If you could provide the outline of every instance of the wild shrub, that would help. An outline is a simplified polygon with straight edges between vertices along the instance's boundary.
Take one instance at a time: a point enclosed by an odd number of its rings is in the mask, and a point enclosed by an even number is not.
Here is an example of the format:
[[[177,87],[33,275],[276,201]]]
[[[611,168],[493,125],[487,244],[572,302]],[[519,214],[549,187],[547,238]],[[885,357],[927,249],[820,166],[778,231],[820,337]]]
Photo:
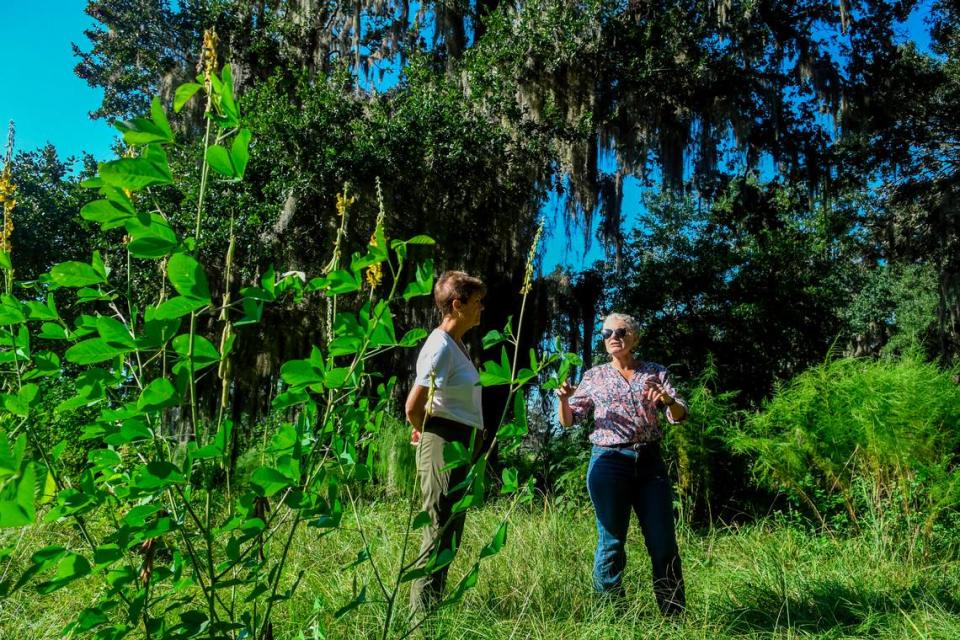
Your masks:
[[[960,387],[957,383],[957,370],[945,370],[911,355],[896,359],[835,359],[811,368],[777,390],[773,398],[757,413],[749,416],[731,443],[735,450],[753,457],[753,470],[758,482],[771,489],[785,491],[804,503],[823,527],[832,514],[831,502],[837,498],[852,527],[859,528],[865,517],[880,518],[896,513],[916,523],[916,532],[928,537],[939,517],[960,505],[960,476],[956,472],[960,442]]]
[[[730,457],[724,436],[737,423],[739,416],[734,407],[737,391],[718,391],[717,386],[717,370],[712,358],[708,358],[706,367],[690,388],[683,391],[690,410],[689,416],[680,424],[667,426],[664,430],[664,440],[665,454],[676,474],[675,490],[680,503],[680,511],[683,523],[698,520],[710,521],[714,490],[721,461],[729,463]]]
[[[427,332],[420,328],[397,337],[391,311],[398,302],[432,292],[432,261],[410,265],[409,247],[435,244],[431,238],[387,239],[382,209],[368,244],[348,258],[344,239],[352,200],[346,188],[338,203],[340,228],[330,264],[315,278],[268,269],[254,285],[235,289],[231,275],[236,244],[232,217],[223,250],[224,280],[217,300],[199,256],[207,198],[229,198],[229,189],[210,189],[243,180],[254,140],[234,99],[230,66],[216,71],[216,35],[209,31],[204,37],[203,74],[176,90],[175,112],[196,95],[204,96],[207,122],[194,221],[183,230],[158,205],[152,190],[174,188],[167,153],[177,144],[163,104],[154,98],[149,117],[118,124],[129,150],[122,158],[99,164],[96,177],[83,183],[101,196],[81,209],[81,216],[113,233],[127,265],[117,269],[96,252],[89,261],[61,262],[35,284],[13,283],[16,251],[5,242],[0,257],[5,289],[0,299],[0,361],[3,387],[0,444],[0,528],[31,526],[40,512],[46,521],[76,528],[79,545],[43,547],[22,563],[9,547],[0,550],[0,598],[27,587],[48,595],[83,580],[100,582],[97,599],[68,622],[62,635],[116,640],[133,634],[162,639],[203,637],[273,639],[275,609],[293,597],[305,573],[292,573],[288,560],[297,532],[310,528],[318,535],[337,532],[346,513],[354,514],[361,545],[348,569],[369,568],[371,597],[360,583],[335,617],[371,603],[383,608],[383,636],[409,634],[410,627],[394,628],[399,591],[406,582],[451,563],[458,549],[439,549],[421,569],[404,544],[398,564],[379,557],[373,533],[361,524],[356,487],[372,478],[366,447],[385,431],[396,381],[371,368],[374,356],[390,349],[415,347]],[[266,306],[282,300],[296,304],[309,294],[325,297],[327,333],[306,358],[285,362],[280,371],[284,385],[273,401],[274,414],[262,430],[263,440],[248,456],[238,455],[235,428],[226,410],[233,389],[231,362],[239,325],[258,323]],[[530,353],[530,366],[520,368],[517,350],[536,247],[535,238],[528,263],[517,327],[490,333],[484,346],[502,344],[499,361],[485,363],[481,376],[484,385],[507,385],[509,399],[496,437],[509,447],[527,432],[522,388],[563,357]],[[74,480],[64,473],[60,458],[66,445],[43,441],[41,387],[75,370],[74,394],[57,404],[56,412],[93,411],[81,437],[91,445],[83,472]],[[475,461],[468,451],[454,447],[445,453],[449,467],[469,465],[464,497],[453,509],[463,511],[481,506],[488,492],[487,455]],[[497,554],[506,542],[506,518],[444,603],[454,603],[477,583],[481,559]],[[522,500],[529,485],[513,469],[503,469],[499,493]],[[197,388],[201,380],[221,391],[212,412],[199,406]],[[143,261],[158,278],[151,286],[133,285],[131,264]],[[50,292],[69,292],[80,313],[68,322]],[[427,520],[411,504],[403,539]],[[342,296],[357,296],[356,305],[337,304]],[[48,344],[60,345],[67,368]]]

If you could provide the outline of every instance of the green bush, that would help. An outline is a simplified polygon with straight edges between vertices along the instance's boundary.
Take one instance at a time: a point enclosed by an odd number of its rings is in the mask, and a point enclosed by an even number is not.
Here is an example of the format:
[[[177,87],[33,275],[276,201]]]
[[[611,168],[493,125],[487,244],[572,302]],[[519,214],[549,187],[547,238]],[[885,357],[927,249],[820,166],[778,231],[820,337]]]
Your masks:
[[[960,435],[960,386],[956,382],[957,370],[943,370],[912,355],[897,359],[836,359],[810,369],[779,389],[761,411],[748,417],[742,429],[730,440],[735,450],[752,456],[754,473],[760,485],[787,492],[804,503],[824,527],[835,514],[837,501],[851,526],[859,529],[864,518],[885,519],[900,515],[925,537],[929,537],[938,518],[960,505],[960,477],[955,472]]]
[[[675,490],[680,503],[681,515],[686,522],[695,519],[710,521],[715,484],[718,480],[718,465],[720,461],[730,461],[722,435],[732,427],[737,417],[733,404],[737,391],[721,391],[717,389],[717,370],[712,358],[708,358],[707,365],[690,390],[683,390],[689,409],[689,417],[678,425],[665,425],[664,434],[665,457],[675,466],[676,483]]]

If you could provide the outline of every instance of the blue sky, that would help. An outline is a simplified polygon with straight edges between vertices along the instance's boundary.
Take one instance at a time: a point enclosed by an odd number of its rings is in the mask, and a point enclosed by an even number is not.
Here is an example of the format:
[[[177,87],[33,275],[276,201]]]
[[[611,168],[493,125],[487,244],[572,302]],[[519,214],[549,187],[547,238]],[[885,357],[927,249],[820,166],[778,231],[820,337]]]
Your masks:
[[[102,93],[94,90],[72,73],[76,62],[72,53],[71,42],[86,43],[83,32],[93,21],[83,13],[86,0],[48,0],[44,2],[19,2],[8,0],[4,2],[3,19],[0,23],[0,58],[3,62],[4,87],[0,94],[0,124],[5,142],[7,123],[13,119],[16,125],[16,147],[20,150],[36,149],[50,142],[56,146],[61,156],[79,156],[82,151],[90,152],[100,159],[108,159],[115,130],[104,122],[91,120],[87,114],[98,107]]]
[[[88,114],[100,104],[101,92],[91,88],[74,74],[75,59],[70,45],[73,41],[85,49],[88,45],[82,31],[94,23],[83,11],[87,0],[52,0],[30,3],[6,0],[0,28],[0,56],[4,69],[4,89],[0,93],[0,135],[5,141],[7,121],[14,120],[17,128],[16,145],[19,150],[35,149],[49,143],[56,145],[61,157],[78,156],[85,151],[102,160],[110,158],[116,131],[104,122],[90,119]],[[583,229],[575,230],[568,244],[562,229],[563,212],[558,210],[555,198],[543,207],[551,231],[546,239],[547,249],[542,270],[549,273],[557,263],[572,266],[588,265],[604,256],[596,240],[585,254]],[[922,50],[928,48],[929,38],[924,21],[928,15],[930,0],[925,0],[900,30],[903,39],[914,39]],[[624,217],[628,230],[640,207],[640,190],[638,181],[628,178],[625,182]]]

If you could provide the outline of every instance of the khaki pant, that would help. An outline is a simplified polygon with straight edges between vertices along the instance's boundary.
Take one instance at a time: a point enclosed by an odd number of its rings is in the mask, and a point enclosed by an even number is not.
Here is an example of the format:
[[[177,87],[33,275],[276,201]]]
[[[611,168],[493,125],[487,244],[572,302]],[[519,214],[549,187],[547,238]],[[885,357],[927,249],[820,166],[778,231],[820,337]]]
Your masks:
[[[469,449],[476,430],[471,427],[435,417],[429,419],[419,442],[416,460],[422,496],[422,510],[430,514],[430,523],[424,527],[421,545],[416,567],[421,568],[426,565],[430,558],[447,549],[453,551],[454,543],[459,547],[464,525],[465,513],[452,514],[453,505],[465,494],[464,488],[451,491],[465,480],[470,467],[466,465],[444,472],[444,447],[448,442],[457,441]],[[411,585],[410,606],[413,614],[424,612],[436,605],[441,598],[447,574],[448,565],[430,574],[416,579]],[[474,445],[474,451],[480,448]]]

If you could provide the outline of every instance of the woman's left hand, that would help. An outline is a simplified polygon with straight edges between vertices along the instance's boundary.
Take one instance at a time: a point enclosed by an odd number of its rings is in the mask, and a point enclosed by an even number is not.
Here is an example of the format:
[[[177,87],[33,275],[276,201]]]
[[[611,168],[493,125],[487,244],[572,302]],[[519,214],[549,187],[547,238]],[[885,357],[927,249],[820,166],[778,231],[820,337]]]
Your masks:
[[[647,400],[659,406],[666,407],[672,405],[674,401],[661,384],[652,379],[647,381],[644,396]]]

